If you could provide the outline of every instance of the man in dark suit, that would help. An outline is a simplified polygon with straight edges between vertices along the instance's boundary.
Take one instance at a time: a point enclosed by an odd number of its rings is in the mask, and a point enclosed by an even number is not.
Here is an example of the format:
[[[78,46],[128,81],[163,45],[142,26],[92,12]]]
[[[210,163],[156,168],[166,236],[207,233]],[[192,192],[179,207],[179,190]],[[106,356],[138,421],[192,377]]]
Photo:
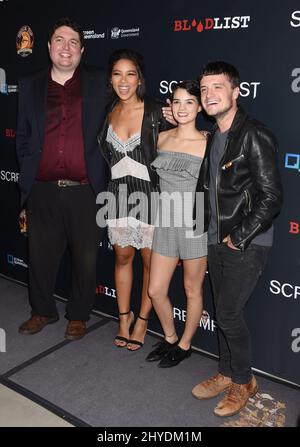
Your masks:
[[[21,80],[19,86],[19,104],[17,134],[17,154],[20,166],[19,184],[21,192],[21,206],[27,208],[29,253],[29,292],[32,317],[20,326],[19,332],[23,334],[33,334],[42,330],[46,325],[58,321],[58,314],[53,296],[58,268],[63,254],[68,247],[71,256],[72,272],[72,295],[67,304],[66,315],[68,322],[65,337],[70,340],[75,340],[85,336],[86,326],[94,301],[96,280],[96,260],[100,237],[100,230],[96,224],[96,202],[95,195],[106,188],[106,168],[97,144],[97,133],[104,114],[105,102],[105,75],[101,70],[80,64],[84,48],[84,41],[82,32],[76,23],[65,17],[56,22],[49,34],[48,44],[51,67]]]

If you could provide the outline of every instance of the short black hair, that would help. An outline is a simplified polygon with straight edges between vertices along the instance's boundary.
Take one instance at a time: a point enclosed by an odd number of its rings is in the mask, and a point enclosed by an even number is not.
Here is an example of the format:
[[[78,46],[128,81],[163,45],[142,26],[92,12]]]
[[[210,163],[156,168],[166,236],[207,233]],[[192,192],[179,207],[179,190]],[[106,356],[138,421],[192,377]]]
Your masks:
[[[140,84],[138,87],[136,92],[139,99],[142,100],[144,99],[146,93],[145,82],[145,69],[143,56],[139,53],[134,50],[130,49],[117,49],[110,55],[108,63],[107,75],[108,85],[108,92],[112,99],[116,98],[117,96],[110,82],[114,66],[118,61],[122,59],[129,60],[134,64],[138,73]]]
[[[199,77],[199,81],[201,81],[204,76],[212,75],[223,74],[227,76],[233,88],[239,87],[240,83],[240,76],[238,70],[232,64],[222,61],[213,61],[204,66],[202,72]]]
[[[83,32],[81,28],[78,23],[67,17],[62,17],[56,21],[50,29],[48,35],[48,42],[51,43],[51,41],[52,37],[56,30],[57,29],[63,26],[66,26],[72,29],[79,34],[79,36],[81,48],[84,47],[84,37]]]
[[[179,89],[183,89],[185,90],[191,95],[195,96],[200,105],[200,92],[199,83],[195,80],[186,80],[179,82],[173,89],[171,96],[171,101],[173,101],[175,91]]]

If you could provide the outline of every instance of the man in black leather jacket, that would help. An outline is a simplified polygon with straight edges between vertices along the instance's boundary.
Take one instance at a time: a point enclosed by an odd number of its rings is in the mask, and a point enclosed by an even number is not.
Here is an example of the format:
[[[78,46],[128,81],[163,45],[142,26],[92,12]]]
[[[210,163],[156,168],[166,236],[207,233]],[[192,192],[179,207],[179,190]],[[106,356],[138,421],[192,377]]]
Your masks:
[[[218,374],[195,386],[192,392],[197,399],[205,399],[214,397],[227,390],[226,394],[213,411],[217,416],[230,416],[239,412],[246,404],[249,398],[255,395],[257,388],[256,380],[251,371],[251,344],[250,335],[244,319],[244,308],[264,268],[273,239],[273,219],[279,213],[282,202],[282,190],[280,178],[276,163],[277,147],[276,140],[272,133],[260,122],[250,118],[237,104],[240,79],[236,68],[225,62],[216,61],[207,64],[200,77],[200,84],[202,105],[207,114],[216,119],[216,127],[209,140],[199,176],[197,191],[204,193],[205,202],[204,225],[208,232],[208,257],[209,271],[212,284],[218,326],[219,350],[220,357]]]

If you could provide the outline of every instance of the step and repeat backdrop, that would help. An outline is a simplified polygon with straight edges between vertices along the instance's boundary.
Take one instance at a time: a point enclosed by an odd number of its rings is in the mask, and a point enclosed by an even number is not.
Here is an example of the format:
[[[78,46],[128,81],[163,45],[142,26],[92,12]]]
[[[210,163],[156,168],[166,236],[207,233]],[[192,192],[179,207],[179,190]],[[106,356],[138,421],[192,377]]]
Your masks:
[[[0,26],[2,37],[0,64],[0,186],[1,208],[0,231],[0,273],[15,280],[27,282],[27,240],[18,230],[19,197],[18,190],[18,167],[15,154],[16,115],[19,77],[45,67],[49,62],[47,52],[47,32],[52,23],[61,16],[68,16],[80,23],[85,34],[85,50],[83,58],[85,62],[105,68],[110,52],[118,48],[132,48],[142,53],[145,57],[148,94],[163,100],[168,98],[175,84],[181,80],[197,78],[203,65],[210,60],[222,59],[237,66],[241,75],[241,88],[240,103],[249,113],[267,124],[277,136],[279,143],[279,161],[285,193],[284,207],[275,225],[275,241],[267,267],[247,307],[246,316],[252,333],[255,368],[278,378],[300,385],[300,208],[299,200],[300,164],[299,108],[300,90],[300,5],[298,0],[281,1],[273,0],[271,9],[269,2],[262,0],[245,1],[231,0],[208,2],[197,0],[154,0],[150,2],[113,0],[114,2],[54,0],[47,2],[0,0]],[[112,248],[105,239],[99,249],[97,286],[95,292],[95,309],[111,315],[117,316],[116,292],[113,278],[114,256]],[[206,318],[202,318],[193,342],[194,346],[208,353],[217,354],[216,331],[209,280],[206,276],[204,306]],[[170,288],[170,294],[174,307],[174,316],[179,332],[183,329],[186,314],[182,278],[182,267],[179,263]],[[70,266],[67,253],[58,274],[56,293],[67,298],[70,291]],[[141,284],[141,265],[139,252],[135,260],[135,277],[132,295],[133,309],[137,315]],[[153,314],[149,328],[161,334],[161,327]],[[199,128],[210,130],[211,124],[200,116],[198,124]],[[21,45],[25,38],[31,44]]]

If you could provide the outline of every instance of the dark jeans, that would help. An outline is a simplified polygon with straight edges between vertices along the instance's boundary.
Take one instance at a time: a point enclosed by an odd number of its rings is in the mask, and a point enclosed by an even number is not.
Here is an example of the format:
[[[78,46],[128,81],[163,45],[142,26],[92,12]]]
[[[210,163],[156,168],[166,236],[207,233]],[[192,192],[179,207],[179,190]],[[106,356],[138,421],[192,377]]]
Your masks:
[[[208,258],[209,272],[212,284],[218,329],[219,353],[220,357],[219,366],[219,372],[224,375],[232,378],[233,382],[240,384],[248,383],[251,379],[252,374],[251,369],[252,359],[250,334],[244,318],[244,308],[255,287],[260,276],[265,266],[270,247],[266,247],[252,244],[244,251],[230,249],[225,243],[218,245],[210,245],[208,248]]]
[[[68,247],[70,253],[72,273],[72,295],[67,304],[66,318],[70,320],[88,320],[94,302],[96,283],[96,261],[101,233],[96,224],[96,198],[89,185],[84,185],[60,187],[50,182],[35,182],[28,201],[29,280],[29,296],[32,313],[47,317],[57,316],[57,310],[53,296],[57,273],[62,256]]]

